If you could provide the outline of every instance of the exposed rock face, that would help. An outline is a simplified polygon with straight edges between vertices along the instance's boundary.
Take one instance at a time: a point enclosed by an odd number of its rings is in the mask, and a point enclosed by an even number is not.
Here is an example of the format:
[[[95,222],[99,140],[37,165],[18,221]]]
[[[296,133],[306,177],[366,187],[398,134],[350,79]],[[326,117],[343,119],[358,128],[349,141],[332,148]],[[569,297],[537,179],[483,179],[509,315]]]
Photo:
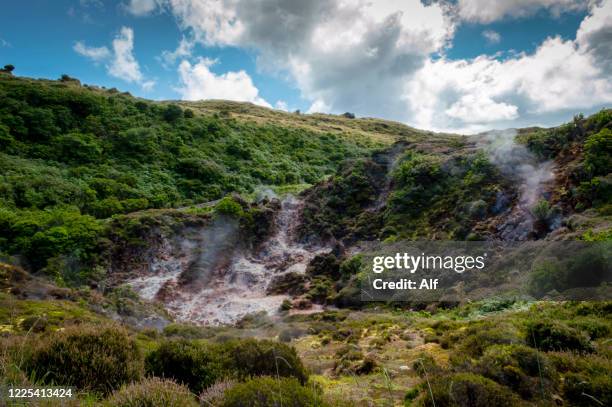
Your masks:
[[[167,235],[159,233],[140,256],[148,258],[147,267],[138,267],[122,274],[128,276],[125,280],[142,298],[161,301],[177,319],[206,324],[234,323],[248,314],[264,311],[270,314],[275,314],[291,290],[280,291],[270,286],[271,282],[289,281],[304,275],[308,263],[321,250],[317,248],[308,249],[294,239],[301,202],[293,197],[288,197],[282,203],[276,200],[266,201],[258,207],[247,227],[237,219],[226,216],[214,216],[209,221],[197,227],[175,228]]]

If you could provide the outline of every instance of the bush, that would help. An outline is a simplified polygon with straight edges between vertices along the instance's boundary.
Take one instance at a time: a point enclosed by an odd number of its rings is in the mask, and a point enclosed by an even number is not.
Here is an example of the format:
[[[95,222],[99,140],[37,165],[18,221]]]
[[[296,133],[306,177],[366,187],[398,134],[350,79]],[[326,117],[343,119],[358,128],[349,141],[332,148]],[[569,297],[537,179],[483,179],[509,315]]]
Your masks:
[[[504,344],[515,344],[523,342],[517,329],[510,324],[495,322],[497,321],[482,321],[471,325],[463,332],[464,338],[462,338],[459,348],[469,356],[478,357],[482,356],[485,350],[491,345]]]
[[[538,322],[530,322],[527,327],[527,334],[525,340],[530,346],[534,346],[541,350],[546,351],[574,350],[584,352],[591,352],[593,349],[588,336],[581,331],[569,327],[561,322],[546,321]]]
[[[552,373],[550,363],[544,354],[539,354],[535,349],[522,345],[496,345],[487,349],[484,355],[478,362],[478,372],[484,376],[494,380],[499,383],[509,387],[526,399],[530,399],[540,394],[544,386],[548,387]],[[546,379],[546,383],[542,382]]]
[[[122,385],[140,379],[143,373],[143,363],[142,356],[136,343],[128,334],[126,330],[118,326],[111,325],[103,327],[81,326],[68,327],[63,331],[56,332],[46,339],[41,339],[40,344],[33,350],[32,354],[25,364],[26,370],[37,379],[46,384],[52,384],[66,386],[74,386],[81,390],[88,390],[106,394],[118,388]]]
[[[218,202],[215,207],[215,211],[222,214],[234,217],[238,217],[242,216],[244,212],[242,206],[231,197],[225,197]]]
[[[571,373],[566,376],[564,382],[564,398],[573,406],[599,406],[612,405],[612,378],[607,374],[594,376],[590,377],[579,374],[575,374]]]
[[[131,384],[123,387],[112,395],[107,401],[107,406],[118,407],[195,407],[199,405],[195,400],[194,396],[187,387],[178,384],[172,381],[154,377],[145,379],[140,382]]]
[[[431,390],[436,407],[459,406],[484,407],[494,406],[498,407],[519,405],[519,398],[508,389],[489,379],[475,374],[467,373],[459,373],[448,376],[440,376],[431,382]],[[424,406],[434,406],[426,385],[421,392],[421,399]]]
[[[544,222],[548,222],[548,221],[552,215],[553,211],[548,201],[543,199],[538,201],[534,208],[533,208],[532,212],[537,221]]]
[[[146,372],[149,375],[174,379],[179,383],[183,384],[188,386],[190,390],[197,394],[207,387],[211,385],[221,377],[221,371],[220,360],[218,355],[214,348],[193,341],[183,340],[163,342],[158,348],[147,355],[145,361]]]
[[[201,406],[218,406],[223,400],[226,391],[235,385],[235,382],[231,380],[223,380],[215,383],[202,392],[199,397]]]
[[[225,392],[223,400],[220,404],[221,407],[275,407],[281,405],[289,407],[297,407],[324,406],[321,400],[321,396],[317,392],[302,386],[296,379],[290,378],[283,378],[277,379],[270,377],[260,377],[233,386]]]
[[[585,166],[590,173],[594,176],[601,175],[605,175],[612,172],[612,130],[605,128],[598,133],[589,136],[585,143]]]
[[[169,104],[165,109],[163,113],[163,118],[168,122],[172,123],[179,119],[179,118],[183,116],[183,112],[181,108],[177,105],[173,104]]]
[[[249,377],[270,375],[295,378],[302,384],[306,382],[308,375],[294,348],[282,343],[265,340],[243,339],[245,340],[231,340],[221,345],[221,351],[224,356],[224,366],[227,371],[237,374],[238,378],[245,378]]]

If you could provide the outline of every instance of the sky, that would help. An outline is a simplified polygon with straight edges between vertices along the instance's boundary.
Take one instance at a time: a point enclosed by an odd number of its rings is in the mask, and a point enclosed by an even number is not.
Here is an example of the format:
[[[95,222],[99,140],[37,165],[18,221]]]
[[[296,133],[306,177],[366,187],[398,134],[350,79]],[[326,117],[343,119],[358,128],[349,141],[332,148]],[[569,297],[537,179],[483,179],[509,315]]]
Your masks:
[[[589,114],[612,106],[612,0],[323,0],[309,1],[287,0],[27,0],[3,3],[0,18],[0,65],[14,64],[16,75],[56,79],[65,73],[87,84],[118,88],[138,96],[158,100],[231,99],[289,111],[333,113],[351,112],[361,117],[382,117],[427,130],[474,133],[486,130],[538,126],[553,126],[570,120],[577,113]]]

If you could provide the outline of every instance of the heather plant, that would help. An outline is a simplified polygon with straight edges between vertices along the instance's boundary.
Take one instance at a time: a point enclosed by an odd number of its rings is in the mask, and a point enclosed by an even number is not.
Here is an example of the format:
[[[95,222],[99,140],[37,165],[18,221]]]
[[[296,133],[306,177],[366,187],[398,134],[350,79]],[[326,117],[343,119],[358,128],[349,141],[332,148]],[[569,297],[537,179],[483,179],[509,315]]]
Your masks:
[[[185,385],[192,391],[197,394],[220,379],[223,374],[220,358],[215,348],[195,341],[181,339],[162,342],[160,346],[146,356],[145,365],[147,374],[151,376],[163,377],[175,380],[177,383]]]
[[[223,400],[218,406],[223,407],[270,407],[282,405],[289,407],[303,407],[326,406],[318,390],[303,386],[294,378],[257,377],[249,380],[243,383],[236,384],[225,391]]]
[[[114,407],[197,407],[198,405],[195,399],[195,395],[191,393],[187,387],[179,384],[171,380],[153,377],[144,379],[142,381],[129,384],[114,392],[106,401],[106,405]]]
[[[24,364],[24,368],[30,376],[41,383],[66,386],[74,386],[80,390],[86,390],[104,394],[108,394],[122,385],[140,379],[143,374],[143,361],[141,353],[136,343],[125,329],[117,325],[98,326],[90,325],[69,326],[46,337],[40,337]]]

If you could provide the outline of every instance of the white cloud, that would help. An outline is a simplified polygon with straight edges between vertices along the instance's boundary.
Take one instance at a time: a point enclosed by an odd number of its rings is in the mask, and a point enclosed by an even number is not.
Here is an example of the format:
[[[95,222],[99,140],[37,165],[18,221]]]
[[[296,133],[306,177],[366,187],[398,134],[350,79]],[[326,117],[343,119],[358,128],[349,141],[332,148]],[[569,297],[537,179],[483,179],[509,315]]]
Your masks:
[[[519,123],[507,122],[522,116],[536,116],[543,120],[559,111],[591,108],[612,102],[612,86],[609,81],[609,73],[603,72],[595,66],[593,56],[572,41],[564,41],[558,37],[546,40],[532,55],[522,54],[502,62],[492,57],[482,56],[472,60],[451,61],[444,59],[429,62],[407,83],[405,96],[410,108],[410,116],[418,127],[442,130],[458,130],[472,132],[486,129],[492,123],[497,127],[513,127]]]
[[[131,14],[137,16],[143,16],[151,14],[164,4],[164,0],[129,0],[125,5],[124,3],[124,8]]]
[[[78,41],[73,45],[73,50],[79,54],[88,58],[95,62],[99,62],[106,59],[110,57],[111,54],[108,48],[104,46],[100,47],[89,47],[85,45],[83,41]]]
[[[152,90],[156,84],[156,82],[152,80],[148,80],[141,83],[141,88],[142,86],[143,91],[148,92]]]
[[[168,0],[173,13],[177,16],[179,23],[183,29],[188,29],[193,30],[199,41],[209,45],[232,45],[243,32],[242,22],[238,20],[236,16],[237,12],[235,7],[239,1],[236,0]],[[254,7],[252,3],[244,6],[258,11],[259,7]]]
[[[310,114],[315,113],[327,113],[331,110],[330,106],[326,104],[324,100],[320,99],[316,99],[309,108],[307,112],[308,113]]]
[[[164,67],[168,67],[174,64],[178,59],[190,57],[192,56],[192,52],[195,44],[194,41],[187,38],[183,36],[179,43],[178,47],[173,51],[164,50],[161,54],[159,58],[161,62]]]
[[[278,100],[275,104],[274,108],[278,110],[289,111],[288,103],[283,100]]]
[[[108,67],[109,74],[116,77],[127,81],[128,82],[141,82],[143,78],[139,65],[133,54],[133,43],[134,37],[132,28],[122,27],[119,34],[112,42],[113,52],[113,58]]]
[[[501,40],[501,36],[498,32],[491,30],[486,30],[482,32],[483,37],[487,40],[488,43],[492,44],[496,44],[500,42]]]
[[[180,93],[183,100],[222,99],[229,100],[250,102],[262,106],[271,107],[271,105],[259,96],[259,91],[254,85],[249,75],[243,70],[236,72],[228,72],[218,75],[211,71],[210,68],[216,61],[208,59],[199,59],[198,63],[192,64],[184,59],[179,65],[178,70],[181,87],[175,89]]]
[[[119,79],[132,83],[138,83],[144,91],[149,91],[155,86],[155,81],[145,78],[140,69],[140,66],[133,53],[134,45],[134,34],[132,29],[128,27],[122,27],[120,31],[112,42],[112,53],[106,46],[98,47],[88,47],[81,41],[77,41],[73,47],[74,51],[96,62],[106,61],[106,66],[108,74]]]
[[[583,0],[484,0],[458,0],[456,7],[456,12],[460,19],[472,22],[485,23],[490,23],[507,17],[516,18],[530,16],[543,9],[550,11],[552,15],[557,16],[566,11],[584,10],[590,2]]]
[[[594,7],[592,13],[583,20],[576,35],[576,41],[582,50],[586,51],[594,58],[595,62],[600,68],[609,73],[612,73],[612,1],[606,1]]]
[[[444,112],[451,118],[459,119],[465,123],[486,123],[504,120],[511,120],[517,118],[517,106],[504,103],[498,103],[494,101],[487,95],[482,95],[468,94],[463,96],[448,109]]]
[[[256,6],[249,0],[168,0],[164,8],[174,14],[180,27],[195,41],[208,46],[234,46],[256,51],[258,68],[290,79],[310,103],[310,112],[353,112],[361,116],[377,116],[395,119],[427,129],[473,131],[538,123],[553,124],[560,122],[570,112],[596,108],[612,102],[612,91],[609,79],[612,73],[611,0],[600,1],[554,0],[471,0],[422,2],[418,0],[322,0],[316,1],[260,0]],[[552,37],[542,42],[532,54],[518,53],[502,59],[497,56],[481,56],[474,59],[454,61],[444,57],[446,47],[454,34],[455,24],[465,21],[486,23],[505,18],[525,17],[544,9],[554,15],[587,7],[589,12],[577,33],[575,41]],[[198,62],[195,66],[183,60],[179,69],[183,85],[180,91],[184,98],[229,98],[235,100],[257,100],[259,93],[248,75],[243,71],[216,75],[210,71],[210,63]],[[489,39],[494,41],[498,38],[490,32]]]

